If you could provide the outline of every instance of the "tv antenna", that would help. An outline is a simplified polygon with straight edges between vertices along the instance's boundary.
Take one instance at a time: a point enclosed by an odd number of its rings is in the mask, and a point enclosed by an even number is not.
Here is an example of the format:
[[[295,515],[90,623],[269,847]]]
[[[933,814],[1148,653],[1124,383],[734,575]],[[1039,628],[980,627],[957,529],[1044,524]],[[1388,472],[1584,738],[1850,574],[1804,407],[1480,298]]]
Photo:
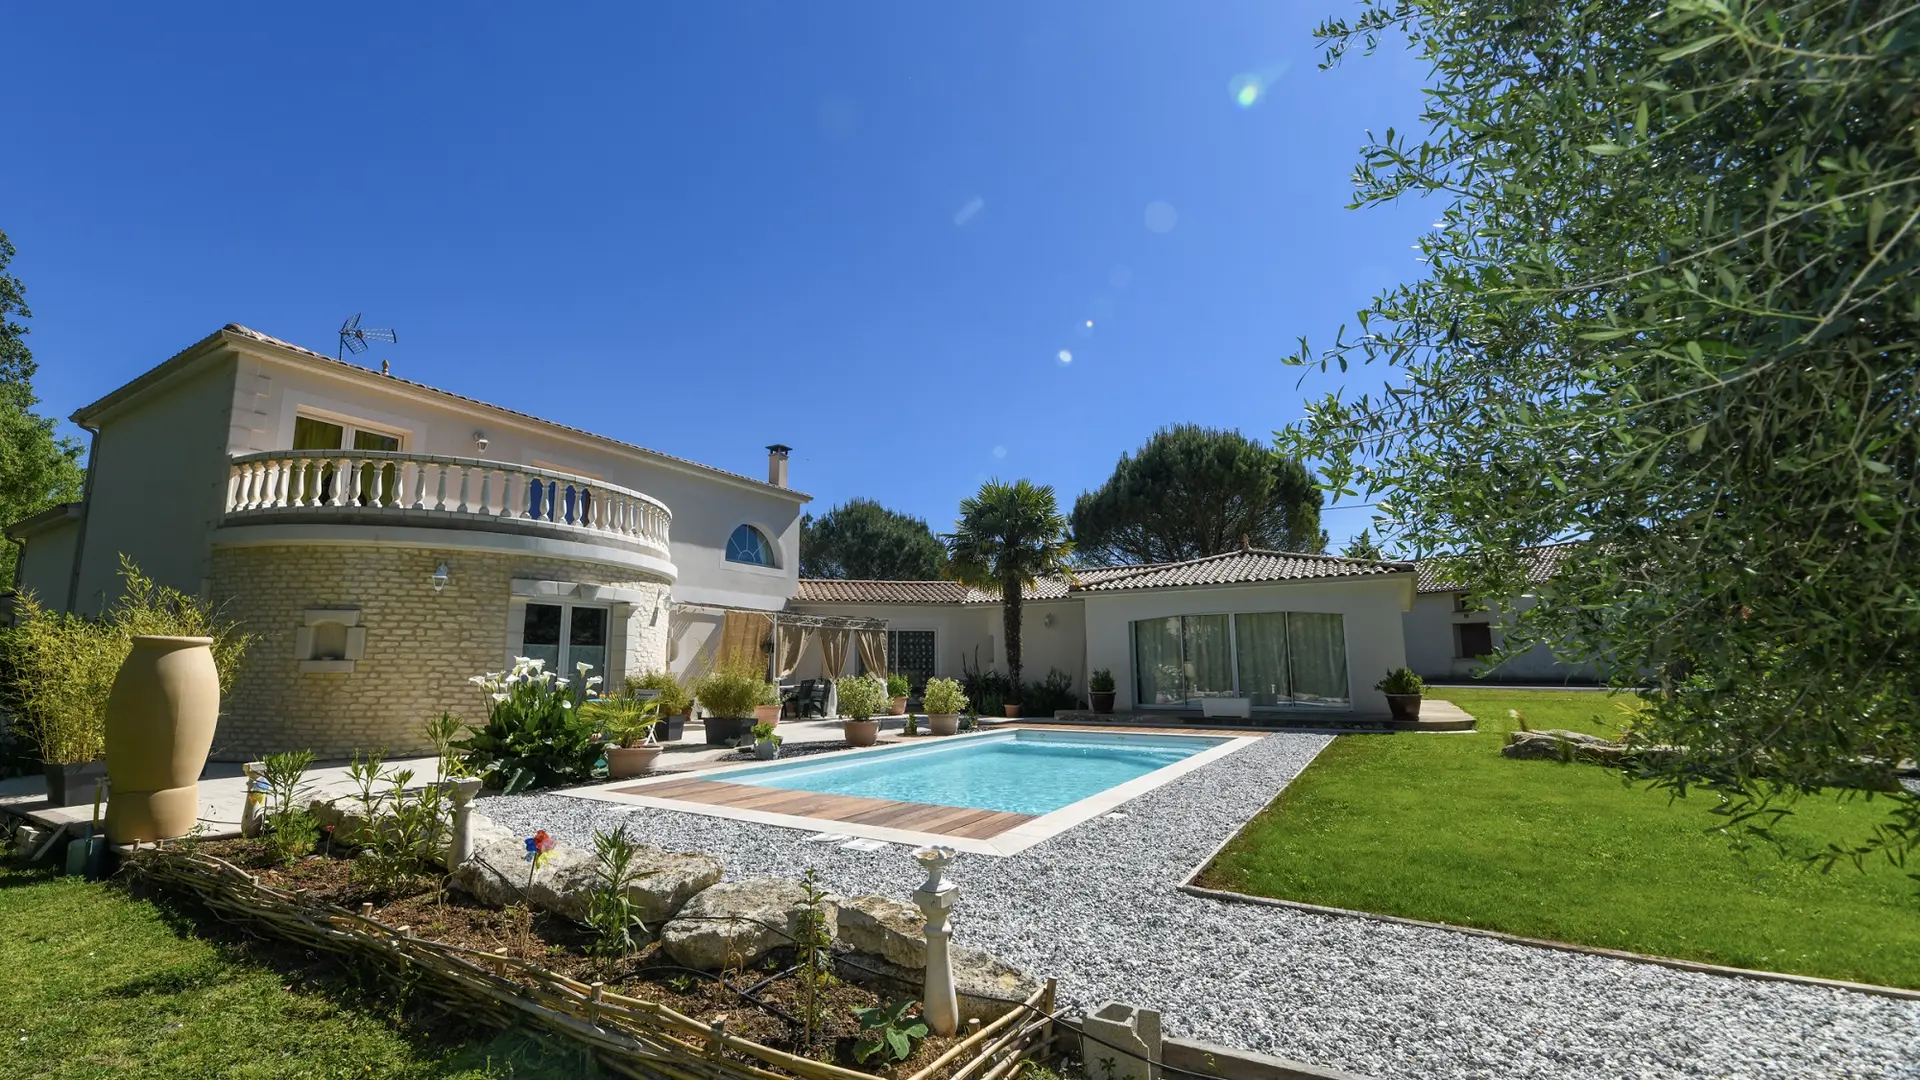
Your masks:
[[[357,355],[365,351],[369,341],[391,343],[397,343],[397,335],[393,329],[360,328],[361,313],[356,313],[343,323],[339,331],[340,349],[337,353],[337,359],[343,360],[345,352]]]

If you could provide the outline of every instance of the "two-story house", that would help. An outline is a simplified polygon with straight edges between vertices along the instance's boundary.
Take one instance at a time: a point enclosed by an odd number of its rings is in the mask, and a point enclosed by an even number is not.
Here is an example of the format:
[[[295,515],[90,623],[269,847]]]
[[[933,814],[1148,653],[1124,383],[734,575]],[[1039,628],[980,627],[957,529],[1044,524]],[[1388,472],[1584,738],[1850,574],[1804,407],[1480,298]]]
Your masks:
[[[122,553],[158,582],[211,599],[259,638],[223,711],[216,753],[228,757],[304,745],[325,758],[370,748],[418,749],[423,721],[445,709],[472,718],[481,706],[468,679],[525,654],[569,674],[582,661],[615,685],[628,674],[688,665],[723,624],[726,610],[780,610],[797,588],[799,520],[808,496],[787,488],[785,447],[771,448],[768,480],[738,475],[360,367],[230,324],[73,415],[92,436],[85,500],[16,524],[11,535],[26,541],[16,583],[53,607],[93,614],[118,595]]]

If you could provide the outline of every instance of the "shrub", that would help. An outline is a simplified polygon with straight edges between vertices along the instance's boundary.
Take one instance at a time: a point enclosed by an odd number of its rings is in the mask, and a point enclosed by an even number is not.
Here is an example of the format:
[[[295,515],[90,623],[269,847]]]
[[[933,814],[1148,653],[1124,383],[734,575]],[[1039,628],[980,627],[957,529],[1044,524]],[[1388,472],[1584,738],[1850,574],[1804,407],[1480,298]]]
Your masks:
[[[319,834],[318,822],[302,803],[309,790],[303,782],[304,774],[313,761],[312,751],[301,750],[267,755],[264,759],[264,779],[267,798],[265,819],[267,843],[280,861],[288,865],[314,850]]]
[[[1112,693],[1116,691],[1116,682],[1110,669],[1095,669],[1090,675],[1088,686],[1090,693]]]
[[[992,669],[983,671],[977,665],[977,649],[974,663],[968,663],[963,657],[963,673],[960,681],[966,697],[972,702],[975,710],[988,715],[999,715],[1004,704],[1019,700],[1019,690],[1007,677]]]
[[[910,695],[911,689],[909,681],[903,674],[893,673],[887,676],[886,683],[887,693],[890,698],[902,698]]]
[[[1050,716],[1057,711],[1076,709],[1080,702],[1072,687],[1072,675],[1057,668],[1051,668],[1046,679],[1042,681],[1027,683],[1018,698],[1025,716]]]
[[[637,913],[628,889],[635,881],[651,875],[653,871],[637,871],[634,866],[642,850],[623,825],[611,833],[596,831],[593,837],[595,853],[594,886],[591,891],[585,921],[595,936],[590,951],[599,959],[603,973],[609,971],[613,961],[633,951],[636,946],[634,931],[647,932]]]
[[[836,682],[836,692],[840,711],[853,719],[862,721],[870,719],[891,704],[887,685],[876,676],[870,675],[840,677]]]
[[[627,697],[594,700],[583,703],[581,707],[584,716],[610,741],[619,746],[638,746],[653,742],[658,717],[659,699],[641,700]]]
[[[775,725],[767,723],[757,723],[751,730],[752,739],[756,743],[771,743],[779,746],[783,741],[782,737],[777,734]]]
[[[1422,678],[1406,666],[1389,671],[1387,675],[1375,685],[1375,689],[1388,694],[1418,694],[1422,692],[1424,685]]]
[[[692,698],[685,686],[669,672],[661,671],[648,673],[626,681],[629,694],[638,690],[659,690],[659,696],[654,699],[658,704],[658,715],[662,717],[680,716],[688,711]]]
[[[540,662],[521,657],[510,671],[477,676],[470,680],[487,692],[490,705],[488,723],[457,744],[465,767],[490,787],[510,794],[531,788],[552,786],[587,779],[599,754],[594,723],[577,706],[592,692],[591,685],[577,687],[547,671]]]
[[[950,678],[935,678],[929,680],[923,693],[923,706],[928,714],[952,714],[961,712],[967,709],[969,702],[968,696],[962,692],[959,682]]]
[[[743,719],[751,717],[755,706],[778,704],[778,687],[765,680],[763,671],[758,664],[743,660],[734,660],[720,665],[693,685],[693,695],[710,716],[727,719]]]
[[[212,649],[223,697],[231,690],[253,638],[203,600],[152,582],[131,560],[121,556],[122,597],[98,620],[46,610],[30,595],[21,598],[15,626],[0,632],[0,643],[6,655],[5,702],[37,746],[41,761],[52,764],[77,764],[94,760],[103,754],[106,698],[136,635],[202,636],[214,638]]]

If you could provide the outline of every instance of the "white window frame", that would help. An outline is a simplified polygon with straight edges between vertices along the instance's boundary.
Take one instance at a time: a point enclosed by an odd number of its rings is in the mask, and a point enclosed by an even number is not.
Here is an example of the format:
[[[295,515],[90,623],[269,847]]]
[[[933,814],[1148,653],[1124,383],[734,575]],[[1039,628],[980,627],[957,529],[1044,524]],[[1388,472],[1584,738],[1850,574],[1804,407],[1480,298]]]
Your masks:
[[[628,605],[585,601],[559,596],[514,597],[517,602],[510,605],[512,623],[508,653],[509,662],[526,655],[524,633],[527,604],[535,604],[558,607],[562,610],[558,648],[558,659],[553,671],[572,680],[576,674],[570,654],[571,625],[574,609],[592,609],[606,612],[607,625],[604,662],[596,673],[602,677],[602,688],[612,686],[619,657],[616,649],[624,622],[621,612]]]
[[[352,453],[354,437],[358,432],[364,431],[397,440],[397,451],[409,450],[410,435],[409,431],[306,405],[296,407],[293,422],[288,423],[287,438],[289,449],[293,440],[293,426],[300,417],[339,426],[343,429],[341,452]]]
[[[756,523],[749,521],[736,523],[735,529],[730,529],[721,549],[723,564],[729,567],[738,568],[744,567],[754,571],[777,572],[782,569],[780,560],[781,554],[778,542],[773,540],[768,530]],[[728,555],[732,537],[742,527],[750,529],[758,535],[771,561],[767,563],[756,563],[730,559]]]

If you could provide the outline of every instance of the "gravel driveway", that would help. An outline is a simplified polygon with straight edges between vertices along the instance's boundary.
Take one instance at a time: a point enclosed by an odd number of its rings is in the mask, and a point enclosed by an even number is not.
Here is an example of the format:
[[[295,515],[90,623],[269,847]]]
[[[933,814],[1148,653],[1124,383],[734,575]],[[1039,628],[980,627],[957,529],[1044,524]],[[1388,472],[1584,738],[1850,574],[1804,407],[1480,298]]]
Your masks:
[[[1324,735],[1276,734],[1124,805],[1125,818],[1098,818],[1007,859],[963,854],[950,874],[963,888],[955,936],[1034,973],[1058,977],[1064,1000],[1083,1007],[1113,998],[1161,1009],[1168,1031],[1383,1078],[1598,1078],[1603,1077],[1920,1078],[1920,1003],[1791,984],[1758,982],[1510,944],[1452,932],[1203,899],[1178,892],[1176,883],[1306,766],[1329,740]],[[796,876],[810,866],[841,893],[879,892],[904,898],[922,876],[900,845],[870,854],[805,841],[806,832],[644,808],[626,809],[552,793],[486,799],[480,811],[511,828],[547,828],[567,842],[587,844],[593,828],[626,818],[651,843],[720,854],[731,878],[761,875]]]

